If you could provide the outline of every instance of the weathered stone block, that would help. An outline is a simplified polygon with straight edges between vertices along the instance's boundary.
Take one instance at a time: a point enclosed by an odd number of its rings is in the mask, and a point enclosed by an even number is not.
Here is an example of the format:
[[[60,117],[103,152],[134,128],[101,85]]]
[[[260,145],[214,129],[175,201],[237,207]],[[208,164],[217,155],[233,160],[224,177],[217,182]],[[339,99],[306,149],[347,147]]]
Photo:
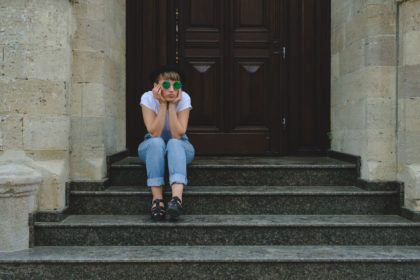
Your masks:
[[[349,100],[345,106],[339,106],[333,110],[336,112],[335,116],[337,124],[343,126],[347,129],[362,129],[366,128],[366,113],[367,111],[366,106],[366,102],[363,100]]]
[[[405,140],[405,149],[406,158],[405,156],[406,162],[406,164],[413,164],[420,163],[420,152],[419,154],[420,148],[420,132],[418,131],[406,131],[404,132]]]
[[[74,83],[71,95],[71,114],[74,116],[81,116],[92,117],[104,116],[106,111],[107,115],[108,113],[104,104],[105,99],[109,98],[106,94],[107,90],[103,84],[91,83]]]
[[[420,65],[420,51],[419,53],[420,45],[420,30],[418,30],[414,31],[408,32],[403,35],[402,50],[401,49],[402,55],[402,61],[403,65]]]
[[[90,83],[86,83],[82,85],[82,114],[84,117],[99,116],[103,116],[110,113],[105,109],[104,99],[108,99],[109,97],[105,95],[106,92],[103,84]]]
[[[369,128],[380,129],[390,129],[394,131],[396,119],[395,121],[396,113],[395,102],[395,98],[366,98],[367,106],[366,104],[367,112],[367,118],[366,123]]]
[[[82,147],[92,149],[104,149],[104,119],[101,117],[71,117],[72,139],[72,147]]]
[[[12,112],[18,114],[66,114],[66,107],[67,103],[66,96],[66,83],[64,82],[49,81],[43,80],[10,80],[12,81],[2,83],[1,86],[2,90],[1,97],[5,102],[0,102],[0,112]]]
[[[125,65],[121,65],[121,64],[114,61],[107,57],[106,57],[104,65],[105,74],[107,78],[104,83],[106,87],[115,91],[120,91],[121,87],[122,89],[122,84],[125,83],[121,78],[121,74],[122,72],[123,74]]]
[[[345,25],[348,19],[348,14],[349,14],[348,10],[342,9],[334,9],[336,10],[332,10],[331,23],[331,33],[333,37],[337,30],[342,30],[342,43],[344,47],[345,39]]]
[[[396,165],[393,163],[380,161],[370,160],[362,160],[361,177],[362,178],[369,181],[395,181],[396,177]]]
[[[104,84],[107,77],[104,74],[104,66],[105,56],[103,52],[99,51],[73,51],[73,83],[91,83]]]
[[[82,114],[82,95],[84,91],[85,83],[72,83],[71,88],[69,100],[70,100],[70,115],[73,117],[80,117]]]
[[[404,33],[408,31],[411,31],[420,30],[420,3],[417,1],[403,1],[405,2],[401,4],[400,13],[400,25],[402,33]]]
[[[342,83],[343,87],[343,91],[347,92],[356,98],[359,99],[368,97],[373,98],[383,98],[395,96],[395,91],[396,73],[395,68],[391,67],[382,67],[372,66],[370,67],[366,67],[360,70],[345,76]]]
[[[372,160],[390,164],[395,162],[395,150],[396,146],[395,141],[396,141],[395,136],[395,132],[393,127],[387,129],[369,129],[367,132],[367,149],[365,157],[369,160]]]
[[[362,129],[344,129],[342,135],[343,143],[340,144],[345,152],[355,155],[362,155],[366,153],[367,143],[366,131]]]
[[[40,188],[37,196],[38,200],[38,206],[39,210],[63,210],[65,207],[65,187],[67,180],[69,171],[68,161],[67,157],[60,160],[56,160],[36,161],[31,164],[37,171],[41,173],[43,178],[43,182]]]
[[[367,37],[367,29],[366,25],[367,23],[367,19],[364,11],[360,13],[350,19],[345,25],[345,47],[348,47],[362,40]]]
[[[87,19],[104,20],[105,18],[105,6],[107,3],[106,1],[98,0],[80,0],[78,1],[73,3],[73,13],[77,20],[83,19]]]
[[[20,11],[15,8],[11,7],[0,6],[0,15],[2,15],[0,18],[0,34],[2,39],[1,42],[2,45],[14,45],[19,43],[22,44],[28,44],[31,42],[30,37],[30,30],[31,26],[29,23],[29,18],[21,13]],[[1,6],[5,4],[0,3]],[[25,34],[27,36],[21,36]]]
[[[365,40],[363,39],[361,40],[355,41],[351,44],[346,46],[342,52],[340,52],[340,75],[344,75],[353,72],[362,68],[365,66],[365,48],[364,50]]]
[[[24,118],[24,128],[23,132],[24,140],[24,148],[27,150],[68,150],[69,146],[70,124],[69,117],[65,116],[43,116],[40,115],[36,116],[28,116]]]
[[[411,209],[415,211],[420,211],[420,204],[419,206],[420,198],[420,164],[410,164],[405,167],[406,172],[404,172],[403,176],[405,183],[405,205]]]
[[[4,114],[0,116],[0,137],[1,141],[0,150],[15,149],[23,149],[23,117],[18,115],[10,114]]]
[[[371,38],[366,39],[365,53],[365,66],[396,66],[396,48],[395,35],[385,35],[383,36],[378,36]]]
[[[73,49],[80,51],[96,51],[100,50],[104,51],[110,47],[109,44],[111,34],[110,30],[106,30],[108,27],[105,22],[101,19],[97,20],[89,18],[78,18],[76,24],[76,30],[73,39]]]
[[[344,27],[338,27],[337,29],[331,32],[331,52],[332,54],[336,54],[342,50],[344,46],[345,34]]]
[[[368,20],[367,27],[367,35],[371,36],[388,34],[395,35],[396,31],[396,5],[391,1],[376,1],[379,3],[372,3],[373,1],[369,1],[367,8],[367,16]]]
[[[70,75],[70,64],[71,50],[67,48],[36,47],[20,45],[6,45],[4,48],[4,57],[3,61],[2,74],[7,77],[21,79],[36,79],[43,80],[66,81]]]
[[[411,97],[420,97],[420,64],[418,65],[411,65],[403,66],[399,67],[399,96],[404,98]]]
[[[106,158],[105,149],[91,149],[79,148],[81,149],[76,151],[71,154],[71,160],[73,167],[71,170],[71,176],[72,180],[98,180],[102,179],[106,177]]]
[[[402,118],[404,121],[404,128],[408,131],[413,131],[411,132],[419,131],[420,133],[420,97],[411,97],[413,98],[408,98],[400,99],[400,102],[404,104],[404,109],[403,113]]]

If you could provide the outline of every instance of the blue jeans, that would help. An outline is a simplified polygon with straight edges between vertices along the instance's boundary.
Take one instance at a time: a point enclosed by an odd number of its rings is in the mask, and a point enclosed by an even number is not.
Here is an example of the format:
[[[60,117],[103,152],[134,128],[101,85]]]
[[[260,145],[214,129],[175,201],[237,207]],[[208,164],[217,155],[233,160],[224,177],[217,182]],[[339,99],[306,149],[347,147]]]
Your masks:
[[[195,153],[194,147],[192,145],[188,140],[186,135],[182,136],[181,139],[170,139],[167,143],[160,137],[152,137],[151,134],[146,134],[143,141],[138,148],[139,159],[146,163],[147,177],[147,186],[151,187],[154,186],[164,186],[165,158],[167,157],[168,162],[169,180],[170,185],[177,183],[187,185],[188,182],[187,177],[187,165],[193,160]]]

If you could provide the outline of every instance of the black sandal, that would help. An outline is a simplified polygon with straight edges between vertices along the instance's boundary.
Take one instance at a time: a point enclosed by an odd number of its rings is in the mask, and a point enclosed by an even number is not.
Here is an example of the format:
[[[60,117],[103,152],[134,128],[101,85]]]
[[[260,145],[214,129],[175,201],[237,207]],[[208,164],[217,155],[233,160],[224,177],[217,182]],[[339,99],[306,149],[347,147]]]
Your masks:
[[[169,217],[170,215],[170,220],[174,221],[178,219],[182,212],[182,203],[179,197],[175,196],[174,196],[170,202],[168,204],[167,210]]]
[[[152,201],[151,214],[151,218],[155,221],[159,221],[164,219],[166,214],[165,208],[165,204],[163,200],[164,199],[156,199]],[[161,201],[164,205],[163,207],[160,205]]]

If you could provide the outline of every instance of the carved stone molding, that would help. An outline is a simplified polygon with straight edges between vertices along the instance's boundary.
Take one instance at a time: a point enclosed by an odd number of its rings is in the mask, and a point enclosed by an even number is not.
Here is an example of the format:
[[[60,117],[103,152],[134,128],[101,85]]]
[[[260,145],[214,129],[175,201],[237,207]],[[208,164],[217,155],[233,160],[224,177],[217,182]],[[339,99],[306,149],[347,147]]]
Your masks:
[[[0,222],[0,251],[15,251],[25,249],[29,247],[29,226],[28,222],[29,214],[36,210],[36,195],[42,180],[42,175],[30,168],[20,164],[10,163],[0,164],[0,211],[1,215]]]

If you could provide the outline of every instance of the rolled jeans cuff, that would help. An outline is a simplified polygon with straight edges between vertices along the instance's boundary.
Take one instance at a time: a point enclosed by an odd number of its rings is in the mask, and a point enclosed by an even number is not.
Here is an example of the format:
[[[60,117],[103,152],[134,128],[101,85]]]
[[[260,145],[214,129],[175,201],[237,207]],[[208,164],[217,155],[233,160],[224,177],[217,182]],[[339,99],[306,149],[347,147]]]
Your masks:
[[[148,187],[159,186],[163,186],[164,184],[164,178],[162,177],[156,177],[158,178],[153,178],[147,179],[147,185]]]
[[[170,180],[170,185],[175,184],[173,183],[177,183],[187,185],[188,182],[185,175],[181,174],[175,174],[171,175],[169,179],[170,179],[169,182]]]

